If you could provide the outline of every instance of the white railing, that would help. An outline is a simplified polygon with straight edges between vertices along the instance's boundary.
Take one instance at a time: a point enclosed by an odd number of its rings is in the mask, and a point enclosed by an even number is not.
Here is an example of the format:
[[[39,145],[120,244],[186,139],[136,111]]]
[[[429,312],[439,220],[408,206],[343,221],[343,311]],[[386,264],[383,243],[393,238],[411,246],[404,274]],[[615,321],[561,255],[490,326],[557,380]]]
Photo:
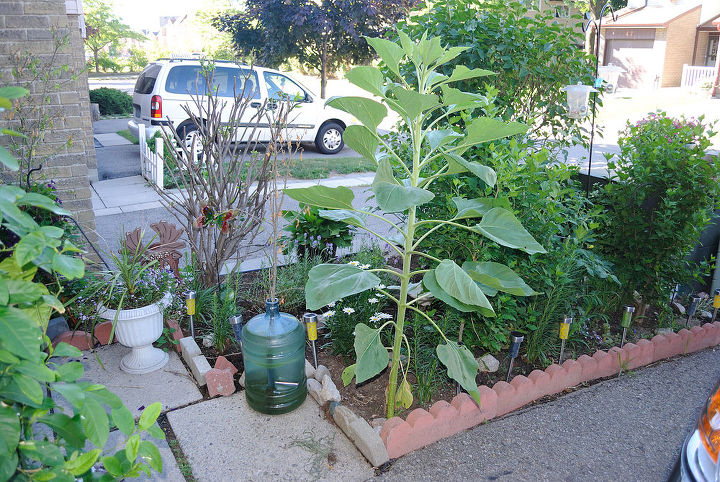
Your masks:
[[[706,83],[711,83],[714,81],[715,71],[715,67],[695,66],[691,66],[684,63],[683,68],[681,82],[681,87],[700,87]]]
[[[161,137],[155,139],[155,151],[153,152],[147,142],[145,124],[138,124],[139,129],[138,136],[140,150],[141,166],[142,175],[145,179],[154,184],[160,189],[164,189],[164,143]]]

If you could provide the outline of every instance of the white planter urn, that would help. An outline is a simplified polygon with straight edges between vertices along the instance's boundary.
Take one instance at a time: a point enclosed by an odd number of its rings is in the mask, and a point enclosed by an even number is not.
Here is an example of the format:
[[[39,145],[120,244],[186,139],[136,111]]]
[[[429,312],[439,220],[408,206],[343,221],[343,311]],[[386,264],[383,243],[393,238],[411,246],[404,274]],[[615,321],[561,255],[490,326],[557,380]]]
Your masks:
[[[171,293],[167,293],[158,303],[139,308],[127,310],[118,310],[108,309],[101,306],[98,313],[101,318],[111,321],[117,320],[115,331],[118,340],[122,345],[133,349],[130,353],[123,357],[120,363],[120,368],[127,373],[136,374],[144,374],[160,369],[166,365],[169,359],[168,353],[151,345],[160,337],[163,331],[164,319],[162,310],[170,304],[172,297]]]

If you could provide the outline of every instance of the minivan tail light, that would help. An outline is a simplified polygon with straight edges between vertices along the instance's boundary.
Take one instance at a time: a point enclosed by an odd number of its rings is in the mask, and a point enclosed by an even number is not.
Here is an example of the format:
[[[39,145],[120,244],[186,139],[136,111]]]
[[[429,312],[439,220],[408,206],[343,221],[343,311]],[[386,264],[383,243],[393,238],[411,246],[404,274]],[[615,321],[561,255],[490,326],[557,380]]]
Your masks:
[[[162,118],[162,98],[158,95],[153,95],[151,99],[150,108],[150,118]]]
[[[717,385],[715,391],[708,399],[702,412],[698,423],[698,427],[700,434],[700,438],[706,450],[712,459],[717,463],[718,457],[718,453],[720,450],[720,385]]]

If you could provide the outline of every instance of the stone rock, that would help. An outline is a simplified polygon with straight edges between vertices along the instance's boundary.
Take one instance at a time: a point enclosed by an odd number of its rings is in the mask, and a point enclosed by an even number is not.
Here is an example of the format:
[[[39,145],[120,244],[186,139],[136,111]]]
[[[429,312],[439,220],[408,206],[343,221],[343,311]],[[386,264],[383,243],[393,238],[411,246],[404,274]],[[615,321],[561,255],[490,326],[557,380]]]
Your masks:
[[[386,448],[380,436],[366,421],[355,414],[347,407],[341,405],[336,407],[333,414],[333,418],[336,423],[351,440],[365,457],[374,467],[378,467],[389,461],[389,456]]]
[[[318,365],[317,369],[315,369],[314,376],[314,377],[317,381],[322,382],[324,377],[327,376],[331,376],[329,369],[326,366],[322,365]]]
[[[320,394],[322,390],[322,384],[314,378],[309,378],[307,381],[307,389],[309,394],[315,399],[318,404],[322,406],[324,403]]]
[[[684,316],[686,314],[686,310],[684,306],[678,302],[673,301],[670,306],[679,314]]]
[[[205,375],[209,396],[214,397],[218,395],[227,396],[232,395],[235,391],[235,385],[233,381],[233,376],[230,369],[223,369],[211,368]]]
[[[708,311],[703,310],[699,310],[697,316],[702,319],[711,320],[712,318],[712,313]]]
[[[659,335],[664,335],[674,333],[672,329],[673,328],[657,328],[656,330],[656,334]]]
[[[186,337],[181,339],[179,343],[181,350],[182,356],[186,363],[189,365],[193,357],[203,354],[195,341],[192,337]]]
[[[332,401],[339,402],[341,401],[341,396],[337,388],[329,375],[324,375],[322,382],[322,389],[320,393],[321,398],[323,401],[323,403]]]
[[[52,340],[61,334],[69,330],[70,332],[68,324],[66,320],[63,316],[59,316],[49,320],[48,327],[46,331],[46,335]]]
[[[106,321],[96,325],[94,331],[94,335],[98,342],[102,345],[106,345],[110,344],[110,334],[114,324],[110,321]]]
[[[480,372],[485,372],[494,373],[499,369],[500,363],[495,357],[490,354],[487,354],[477,359],[477,361],[479,366]]]
[[[202,338],[202,343],[204,347],[209,348],[214,346],[214,334],[210,334],[205,336]]]
[[[239,378],[238,383],[242,388],[245,388],[245,373],[243,372]]]
[[[387,419],[383,417],[377,417],[379,418],[374,418],[370,421],[370,425],[374,428],[382,428],[382,426],[385,422]]]
[[[236,374],[239,370],[230,362],[223,356],[219,356],[216,360],[214,367],[215,369],[224,370],[229,370],[232,375]]]
[[[88,350],[92,349],[94,345],[93,340],[91,335],[83,331],[66,331],[55,337],[52,341],[53,346],[56,346],[58,343],[63,342],[67,343],[81,350]]]
[[[305,370],[306,378],[309,379],[313,378],[315,373],[315,369],[311,363],[306,359],[305,362]]]
[[[201,386],[206,384],[206,375],[211,369],[210,365],[204,355],[198,355],[191,358],[190,362],[188,364],[194,376],[197,383]]]

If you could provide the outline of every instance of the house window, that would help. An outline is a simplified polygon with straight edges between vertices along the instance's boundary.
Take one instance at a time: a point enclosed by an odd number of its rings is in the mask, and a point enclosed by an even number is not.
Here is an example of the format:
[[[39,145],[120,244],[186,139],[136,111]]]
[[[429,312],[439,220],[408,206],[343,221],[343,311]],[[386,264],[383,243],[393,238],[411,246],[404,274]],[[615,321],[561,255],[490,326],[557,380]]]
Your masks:
[[[720,36],[709,36],[705,57],[705,66],[709,66],[714,67],[716,63],[717,59],[718,50],[718,46],[720,42]]]

